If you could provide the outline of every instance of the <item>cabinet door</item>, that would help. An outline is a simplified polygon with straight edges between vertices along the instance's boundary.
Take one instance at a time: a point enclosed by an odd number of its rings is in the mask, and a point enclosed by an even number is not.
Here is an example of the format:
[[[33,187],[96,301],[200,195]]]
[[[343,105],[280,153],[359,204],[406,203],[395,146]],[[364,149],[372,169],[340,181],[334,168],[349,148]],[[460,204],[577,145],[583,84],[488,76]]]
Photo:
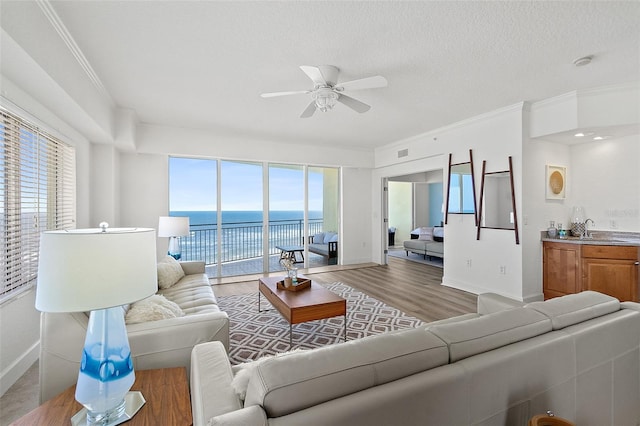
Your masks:
[[[580,259],[580,245],[563,243],[549,242],[544,242],[543,247],[543,290],[545,299],[556,297],[579,292],[581,288]]]
[[[638,301],[638,269],[637,262],[632,260],[584,258],[582,262],[583,274],[583,286],[585,290],[592,290],[613,296],[621,301]]]

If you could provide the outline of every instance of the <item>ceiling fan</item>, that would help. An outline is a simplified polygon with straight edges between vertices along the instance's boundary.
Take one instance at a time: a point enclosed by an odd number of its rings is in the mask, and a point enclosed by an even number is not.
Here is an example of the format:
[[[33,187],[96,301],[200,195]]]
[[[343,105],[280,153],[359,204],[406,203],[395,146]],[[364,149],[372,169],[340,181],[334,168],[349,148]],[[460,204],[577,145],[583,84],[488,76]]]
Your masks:
[[[337,101],[359,113],[363,113],[369,110],[370,106],[345,94],[345,91],[379,88],[387,86],[387,80],[381,76],[374,76],[342,83],[337,83],[337,78],[340,70],[337,67],[329,65],[323,66],[300,66],[301,70],[314,82],[314,88],[310,90],[264,93],[260,96],[264,98],[300,94],[311,94],[312,101],[303,112],[300,117],[305,118],[311,117],[317,109],[324,112],[332,109]]]

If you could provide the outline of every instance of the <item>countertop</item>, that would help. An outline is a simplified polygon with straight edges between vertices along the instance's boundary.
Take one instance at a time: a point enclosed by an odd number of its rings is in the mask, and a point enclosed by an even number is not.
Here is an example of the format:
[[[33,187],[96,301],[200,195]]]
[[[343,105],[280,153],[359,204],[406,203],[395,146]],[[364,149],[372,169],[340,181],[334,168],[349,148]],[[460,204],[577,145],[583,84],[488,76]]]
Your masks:
[[[593,238],[584,238],[569,236],[563,239],[557,238],[549,238],[546,231],[541,231],[541,241],[557,242],[586,245],[600,245],[623,246],[640,246],[640,233],[632,232],[617,232],[592,230],[594,231],[589,231]]]

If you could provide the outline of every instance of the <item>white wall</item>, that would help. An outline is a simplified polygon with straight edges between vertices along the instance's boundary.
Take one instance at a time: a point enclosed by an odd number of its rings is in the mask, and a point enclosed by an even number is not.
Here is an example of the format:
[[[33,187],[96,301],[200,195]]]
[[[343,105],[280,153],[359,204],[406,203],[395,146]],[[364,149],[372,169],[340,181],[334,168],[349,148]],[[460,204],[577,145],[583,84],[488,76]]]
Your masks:
[[[567,171],[571,189],[561,219],[568,224],[571,208],[575,205],[584,207],[586,216],[594,221],[596,230],[640,232],[640,135],[634,135],[617,139],[598,141],[570,146],[571,168]]]
[[[373,219],[370,207],[372,203],[371,195],[371,168],[359,168],[343,167],[341,181],[341,195],[342,215],[340,247],[339,249],[340,263],[345,265],[371,262],[371,249],[373,238],[379,239],[382,234],[382,228],[372,235],[371,230]]]
[[[475,173],[479,178],[483,160],[487,160],[487,171],[508,170],[508,156],[513,156],[517,209],[520,216],[522,193],[522,160],[523,104],[518,104],[461,122],[445,128],[386,146],[376,150],[376,168],[374,172],[374,196],[373,208],[377,207],[380,194],[375,192],[375,182],[385,177],[437,169],[448,170],[448,153],[452,153],[454,162],[467,162],[469,149],[473,150]],[[445,229],[445,248],[443,284],[476,293],[492,291],[517,299],[523,298],[521,245],[516,245],[513,231],[482,229],[480,240],[476,240],[476,229],[473,215],[451,215]],[[396,154],[401,149],[409,149],[409,162],[400,163]],[[381,257],[376,246],[372,254],[375,262]],[[480,179],[476,179],[476,189],[478,196]],[[506,274],[499,273],[502,266],[506,266]],[[376,229],[375,222],[372,229]]]
[[[395,244],[401,245],[404,240],[410,239],[410,233],[412,229],[413,222],[412,211],[412,190],[413,184],[408,182],[398,182],[388,181],[388,209],[389,227],[396,227],[395,240]]]

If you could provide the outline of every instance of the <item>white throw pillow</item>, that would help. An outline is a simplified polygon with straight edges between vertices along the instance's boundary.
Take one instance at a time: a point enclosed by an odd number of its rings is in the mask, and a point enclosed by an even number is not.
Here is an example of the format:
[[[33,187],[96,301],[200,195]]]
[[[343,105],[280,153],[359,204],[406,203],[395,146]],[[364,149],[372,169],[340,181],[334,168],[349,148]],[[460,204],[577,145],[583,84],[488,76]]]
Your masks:
[[[323,232],[322,232],[315,234],[313,237],[313,243],[318,244],[323,244],[324,240],[325,233]]]
[[[140,323],[184,316],[185,314],[177,304],[167,299],[161,295],[154,295],[134,303],[130,307],[126,314],[125,321],[126,324],[131,324]]]
[[[264,356],[254,361],[239,364],[233,367],[235,373],[231,384],[235,392],[242,401],[244,401],[250,378],[255,368],[265,361],[271,358],[278,357],[304,351],[304,349],[295,349],[290,351],[276,354],[277,355],[270,355]]]
[[[179,263],[174,258],[170,256],[166,256],[162,261],[158,263],[157,267],[158,285],[159,288],[164,289],[168,288],[176,284],[179,280],[185,276],[184,271]]]
[[[337,242],[338,240],[338,234],[334,234],[332,238],[331,238],[329,242]]]
[[[338,235],[332,232],[326,232],[325,234],[323,243],[326,244],[328,244],[334,236],[334,235]]]
[[[433,232],[432,228],[421,228],[418,240],[427,241],[432,241],[433,239]]]

